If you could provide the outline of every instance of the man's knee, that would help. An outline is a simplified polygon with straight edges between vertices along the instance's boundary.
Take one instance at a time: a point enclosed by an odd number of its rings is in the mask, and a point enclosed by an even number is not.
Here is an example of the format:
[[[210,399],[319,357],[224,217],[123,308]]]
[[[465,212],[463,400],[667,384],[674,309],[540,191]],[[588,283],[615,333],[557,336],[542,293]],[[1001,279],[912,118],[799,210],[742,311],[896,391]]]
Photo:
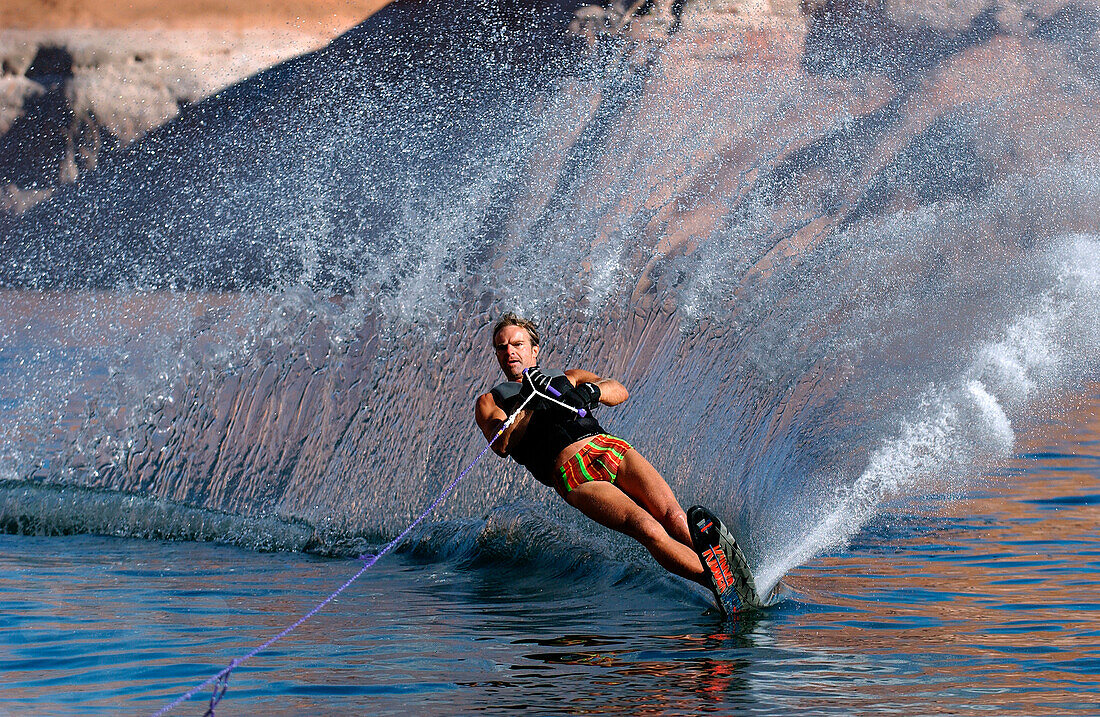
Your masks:
[[[677,505],[666,508],[664,518],[661,522],[666,526],[680,525],[687,526],[687,520],[686,512]]]
[[[667,538],[667,533],[664,527],[650,515],[644,514],[631,519],[629,527],[631,536],[646,547],[656,544]]]

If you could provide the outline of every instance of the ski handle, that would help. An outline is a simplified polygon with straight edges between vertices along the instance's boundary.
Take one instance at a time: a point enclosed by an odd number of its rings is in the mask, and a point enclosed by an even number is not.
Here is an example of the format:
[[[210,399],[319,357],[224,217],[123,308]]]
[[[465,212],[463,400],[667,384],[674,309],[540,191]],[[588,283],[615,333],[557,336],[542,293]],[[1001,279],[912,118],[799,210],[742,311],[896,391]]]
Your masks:
[[[535,387],[528,374],[528,369],[524,369],[523,374],[524,380],[530,387],[534,393],[555,404],[577,414],[578,417],[583,418],[588,414],[585,408],[577,408],[560,400],[563,395],[552,386],[548,384],[547,389],[553,396],[549,396],[541,392]]]

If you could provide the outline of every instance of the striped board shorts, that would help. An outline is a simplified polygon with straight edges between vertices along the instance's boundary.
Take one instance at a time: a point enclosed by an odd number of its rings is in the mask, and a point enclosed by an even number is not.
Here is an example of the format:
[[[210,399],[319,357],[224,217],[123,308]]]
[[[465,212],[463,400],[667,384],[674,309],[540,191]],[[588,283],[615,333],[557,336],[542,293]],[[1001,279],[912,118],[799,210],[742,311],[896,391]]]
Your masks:
[[[632,446],[623,440],[607,434],[598,434],[590,439],[583,447],[560,468],[561,477],[566,492],[570,492],[587,482],[594,481],[605,481],[614,483],[621,463],[627,451],[631,450]]]

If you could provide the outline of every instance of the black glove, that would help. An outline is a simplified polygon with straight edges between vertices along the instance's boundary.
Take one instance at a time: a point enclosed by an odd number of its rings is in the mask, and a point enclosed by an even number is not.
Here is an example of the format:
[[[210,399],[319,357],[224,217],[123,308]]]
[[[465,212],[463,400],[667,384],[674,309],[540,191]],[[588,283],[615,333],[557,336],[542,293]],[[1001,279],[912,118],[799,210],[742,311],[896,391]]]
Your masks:
[[[526,369],[526,377],[537,391],[545,395],[548,394],[548,390],[551,382],[551,378],[545,374],[536,366]]]
[[[590,411],[599,405],[599,400],[601,396],[601,390],[596,383],[585,382],[578,385],[564,395],[564,399],[570,404],[582,409]]]
[[[537,390],[544,395],[550,382],[550,378],[544,374],[536,367],[525,369],[521,381],[521,388],[519,394],[520,400],[525,401]],[[529,408],[538,408],[540,403],[544,401],[540,398],[537,398],[532,404],[529,404]]]

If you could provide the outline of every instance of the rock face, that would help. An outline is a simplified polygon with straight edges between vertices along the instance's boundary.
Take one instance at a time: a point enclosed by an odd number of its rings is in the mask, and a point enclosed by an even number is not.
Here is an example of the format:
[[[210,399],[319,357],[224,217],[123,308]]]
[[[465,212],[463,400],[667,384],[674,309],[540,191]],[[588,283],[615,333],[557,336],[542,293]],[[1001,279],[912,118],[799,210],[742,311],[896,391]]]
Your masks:
[[[177,115],[180,109],[278,62],[322,46],[338,32],[364,19],[386,0],[363,0],[325,9],[313,4],[306,8],[269,6],[259,9],[231,2],[195,7],[183,2],[168,8],[138,2],[119,7],[103,2],[47,4],[14,0],[0,9],[0,142],[0,213],[19,213],[50,196],[53,190],[95,167],[100,154],[128,144]]]
[[[117,139],[106,133],[89,113],[76,114],[67,96],[73,77],[72,56],[62,47],[45,47],[38,50],[25,73],[15,78],[4,78],[10,104],[4,108],[0,139],[0,185],[5,189],[0,208],[17,211],[49,195],[51,189],[61,182],[71,182],[84,170],[93,168],[99,152],[117,146]]]

